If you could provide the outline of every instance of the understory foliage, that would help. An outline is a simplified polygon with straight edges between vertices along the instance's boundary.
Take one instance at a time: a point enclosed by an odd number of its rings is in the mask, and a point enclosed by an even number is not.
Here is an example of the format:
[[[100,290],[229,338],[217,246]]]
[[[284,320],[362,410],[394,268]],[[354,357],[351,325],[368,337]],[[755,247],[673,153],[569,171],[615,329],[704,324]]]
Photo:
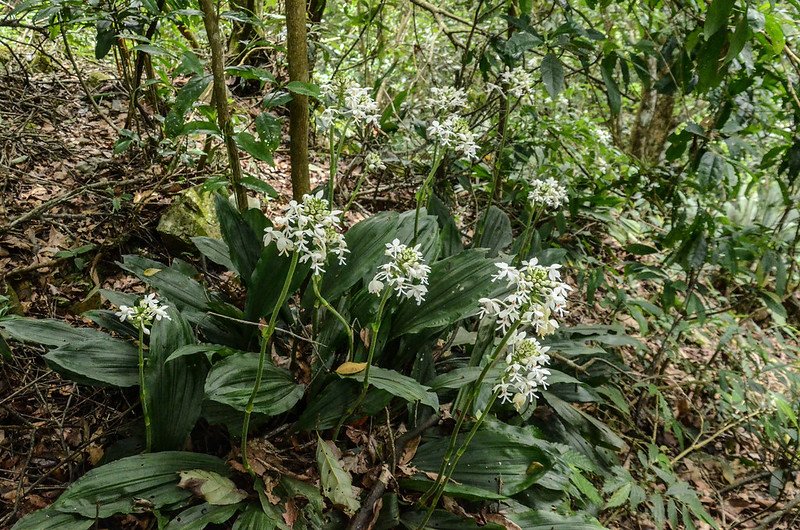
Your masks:
[[[282,5],[272,2],[216,2],[225,43],[231,131],[220,125],[200,5],[185,1],[27,1],[11,6],[0,19],[0,37],[31,25],[64,54],[89,54],[115,70],[131,105],[114,152],[158,158],[170,167],[221,168],[203,186],[213,197],[221,238],[196,237],[184,258],[167,259],[147,253],[123,255],[117,265],[147,286],[144,295],[102,290],[105,308],[84,313],[85,326],[0,313],[1,340],[43,345],[48,366],[77,384],[137,389],[142,424],[112,460],[80,476],[51,506],[20,519],[14,529],[86,529],[114,515],[148,513],[166,530],[228,524],[235,528],[453,528],[594,529],[648,524],[657,528],[722,528],[715,502],[686,478],[684,464],[699,455],[726,471],[734,457],[746,471],[774,470],[769,493],[780,500],[796,469],[799,441],[795,327],[799,319],[800,159],[796,5],[733,1],[627,3],[583,1],[571,5],[527,0],[309,2],[310,83],[287,79]],[[310,98],[311,148],[324,177],[303,197],[282,198],[260,177],[282,143],[285,110],[297,96]],[[316,467],[304,480],[262,464],[257,446],[270,433],[287,431],[313,448]],[[224,433],[224,448],[213,455],[188,450],[210,427]],[[257,201],[239,210],[230,198],[240,184]],[[231,140],[245,160],[223,155],[224,140]],[[229,164],[241,164],[242,178],[229,184]],[[753,453],[733,455],[735,445],[755,442]],[[366,464],[359,472],[345,464],[351,456]]]

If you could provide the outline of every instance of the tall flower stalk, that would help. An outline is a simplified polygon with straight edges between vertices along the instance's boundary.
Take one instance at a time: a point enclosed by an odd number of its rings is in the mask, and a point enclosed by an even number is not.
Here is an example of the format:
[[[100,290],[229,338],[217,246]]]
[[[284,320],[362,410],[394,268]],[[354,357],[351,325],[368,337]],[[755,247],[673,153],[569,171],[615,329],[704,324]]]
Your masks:
[[[262,328],[260,343],[259,359],[255,382],[246,406],[242,429],[241,440],[241,447],[242,463],[245,469],[253,476],[256,476],[249,462],[247,451],[247,445],[249,430],[250,420],[254,407],[255,400],[260,388],[268,348],[277,323],[277,318],[279,311],[286,299],[300,256],[299,252],[293,252],[288,273],[283,285],[279,296],[272,311],[268,325]]]
[[[518,253],[515,261],[517,264],[526,258],[529,252],[537,221],[544,211],[557,209],[567,202],[567,189],[556,181],[553,177],[545,179],[535,179],[530,181],[530,190],[528,194],[529,211],[524,242]]]
[[[154,321],[172,320],[166,311],[169,307],[160,303],[155,294],[148,294],[134,306],[120,305],[119,310],[115,314],[121,322],[129,321],[138,329],[138,366],[139,394],[145,428],[146,452],[150,452],[152,448],[152,430],[145,376],[144,336],[150,334],[150,328]]]
[[[290,265],[280,293],[275,303],[267,326],[263,327],[260,343],[259,360],[255,381],[245,411],[241,444],[242,464],[250,474],[254,474],[247,457],[247,442],[250,418],[254,409],[255,400],[259,391],[268,349],[276,327],[278,314],[288,296],[298,263],[309,263],[312,271],[315,291],[328,308],[342,320],[346,329],[350,329],[346,322],[319,293],[317,283],[322,273],[329,254],[335,254],[342,265],[345,261],[345,256],[348,251],[344,236],[339,232],[341,211],[332,211],[327,200],[322,197],[322,191],[314,195],[307,194],[303,197],[302,202],[290,201],[283,214],[274,218],[275,225],[265,229],[264,240],[265,246],[275,243],[279,255],[291,255]]]
[[[503,337],[487,359],[481,372],[460,407],[455,426],[436,479],[431,487],[420,499],[419,503],[428,506],[425,518],[418,528],[423,528],[431,516],[460,460],[497,399],[513,403],[518,411],[535,399],[536,393],[540,388],[546,388],[549,371],[544,367],[549,361],[546,347],[542,347],[534,338],[527,336],[529,330],[539,336],[547,336],[559,328],[555,316],[565,315],[566,297],[571,288],[560,280],[560,265],[542,266],[535,260],[523,261],[519,268],[503,263],[497,263],[498,270],[492,281],[506,281],[509,291],[504,297],[492,299],[484,298],[479,301],[481,305],[480,316],[496,318],[496,331]],[[459,447],[458,438],[461,429],[477,398],[488,375],[503,358],[506,366],[502,376],[493,386],[492,397],[483,411],[475,420],[463,443]]]
[[[401,298],[414,299],[418,305],[422,303],[428,291],[427,287],[430,268],[424,261],[419,245],[412,247],[400,243],[399,239],[395,239],[386,245],[385,255],[390,258],[386,263],[380,266],[378,271],[368,285],[368,292],[381,297],[375,319],[371,325],[370,342],[361,391],[358,397],[345,412],[334,431],[334,439],[337,437],[342,425],[358,408],[363,402],[366,397],[369,386],[369,376],[378,340],[385,308],[394,291]]]

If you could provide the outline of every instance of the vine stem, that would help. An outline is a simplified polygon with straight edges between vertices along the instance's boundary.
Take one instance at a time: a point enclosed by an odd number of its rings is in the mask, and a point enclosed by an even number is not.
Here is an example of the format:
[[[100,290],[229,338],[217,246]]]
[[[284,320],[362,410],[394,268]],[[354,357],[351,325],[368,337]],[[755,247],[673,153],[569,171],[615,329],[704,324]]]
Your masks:
[[[340,419],[333,433],[333,440],[336,440],[339,432],[344,423],[357,409],[363,402],[366,396],[369,385],[369,378],[370,368],[373,360],[384,309],[392,292],[390,286],[386,286],[376,315],[376,319],[372,324],[372,332],[370,338],[370,344],[364,375],[361,392],[357,398],[346,411]]]
[[[317,298],[323,306],[341,322],[348,337],[348,345],[347,358],[349,361],[354,349],[354,338],[352,329],[348,322],[322,295],[319,289],[319,276],[315,274],[312,278],[312,288]]]
[[[474,384],[473,389],[457,418],[456,425],[451,436],[449,444],[435,481],[433,485],[423,495],[418,502],[423,504],[436,494],[440,486],[444,481],[444,477],[449,465],[449,462],[453,455],[456,449],[458,433],[464,422],[469,410],[477,397],[482,384],[489,372],[496,364],[499,358],[499,354],[506,346],[511,337],[516,331],[520,325],[520,321],[517,321],[506,333],[492,354],[489,361],[483,369]]]
[[[144,358],[144,323],[139,323],[138,359],[139,381],[139,388],[140,400],[142,408],[145,427],[146,441],[146,452],[150,453],[152,446],[152,429],[146,390],[144,367],[145,367]]]
[[[286,298],[294,275],[299,258],[299,253],[293,253],[288,273],[279,296],[274,307],[267,327],[263,329],[262,334],[259,356],[259,361],[254,385],[245,410],[241,440],[241,451],[242,463],[245,468],[254,478],[255,474],[249,463],[247,455],[247,445],[249,430],[250,419],[254,406],[255,399],[260,387],[261,381],[263,374],[266,357],[267,348],[276,327],[278,313]]]
[[[416,205],[414,225],[414,234],[412,244],[416,242],[418,231],[419,219],[422,201],[426,200],[427,191],[433,180],[441,162],[441,157],[439,155],[439,147],[437,143],[434,147],[433,159],[430,171],[417,193],[416,200]]]

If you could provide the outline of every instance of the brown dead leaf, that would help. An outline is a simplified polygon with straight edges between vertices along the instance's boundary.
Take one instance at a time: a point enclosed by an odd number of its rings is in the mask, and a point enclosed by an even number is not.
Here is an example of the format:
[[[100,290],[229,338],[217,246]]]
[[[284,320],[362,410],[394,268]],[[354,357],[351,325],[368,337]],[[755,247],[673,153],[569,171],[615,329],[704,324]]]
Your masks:
[[[366,367],[368,363],[345,362],[336,369],[336,373],[342,375],[351,375],[363,371]]]
[[[284,512],[282,515],[285,523],[291,528],[293,527],[297,519],[298,515],[298,509],[292,497],[286,503]]]
[[[419,446],[421,440],[421,436],[417,436],[409,441],[406,445],[400,459],[398,463],[402,465],[408,464],[414,456]]]
[[[96,466],[99,461],[101,460],[104,455],[104,449],[98,445],[92,444],[86,448],[87,456],[89,461],[92,466]]]
[[[489,513],[483,514],[483,518],[484,518],[486,522],[498,524],[508,530],[523,530],[520,526],[506,518],[505,516],[499,513]]]

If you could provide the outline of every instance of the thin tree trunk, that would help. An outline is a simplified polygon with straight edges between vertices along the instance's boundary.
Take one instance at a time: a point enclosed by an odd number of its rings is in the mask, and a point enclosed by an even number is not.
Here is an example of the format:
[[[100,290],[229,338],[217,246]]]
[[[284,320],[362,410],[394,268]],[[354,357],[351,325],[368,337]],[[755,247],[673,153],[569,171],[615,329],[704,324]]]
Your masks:
[[[215,101],[219,127],[223,135],[227,152],[231,174],[230,178],[239,211],[245,212],[248,205],[245,189],[241,186],[242,170],[238,150],[233,134],[233,129],[229,113],[226,84],[225,83],[223,48],[220,34],[218,17],[212,0],[200,0],[200,6],[204,16],[204,23],[211,52],[211,65],[213,77],[213,93]]]
[[[292,188],[294,199],[299,200],[310,191],[308,149],[309,112],[307,96],[294,93],[290,106],[290,121],[289,125]],[[286,0],[287,45],[288,51],[288,69],[290,81],[308,82],[309,78],[306,15],[306,5],[305,0]]]

